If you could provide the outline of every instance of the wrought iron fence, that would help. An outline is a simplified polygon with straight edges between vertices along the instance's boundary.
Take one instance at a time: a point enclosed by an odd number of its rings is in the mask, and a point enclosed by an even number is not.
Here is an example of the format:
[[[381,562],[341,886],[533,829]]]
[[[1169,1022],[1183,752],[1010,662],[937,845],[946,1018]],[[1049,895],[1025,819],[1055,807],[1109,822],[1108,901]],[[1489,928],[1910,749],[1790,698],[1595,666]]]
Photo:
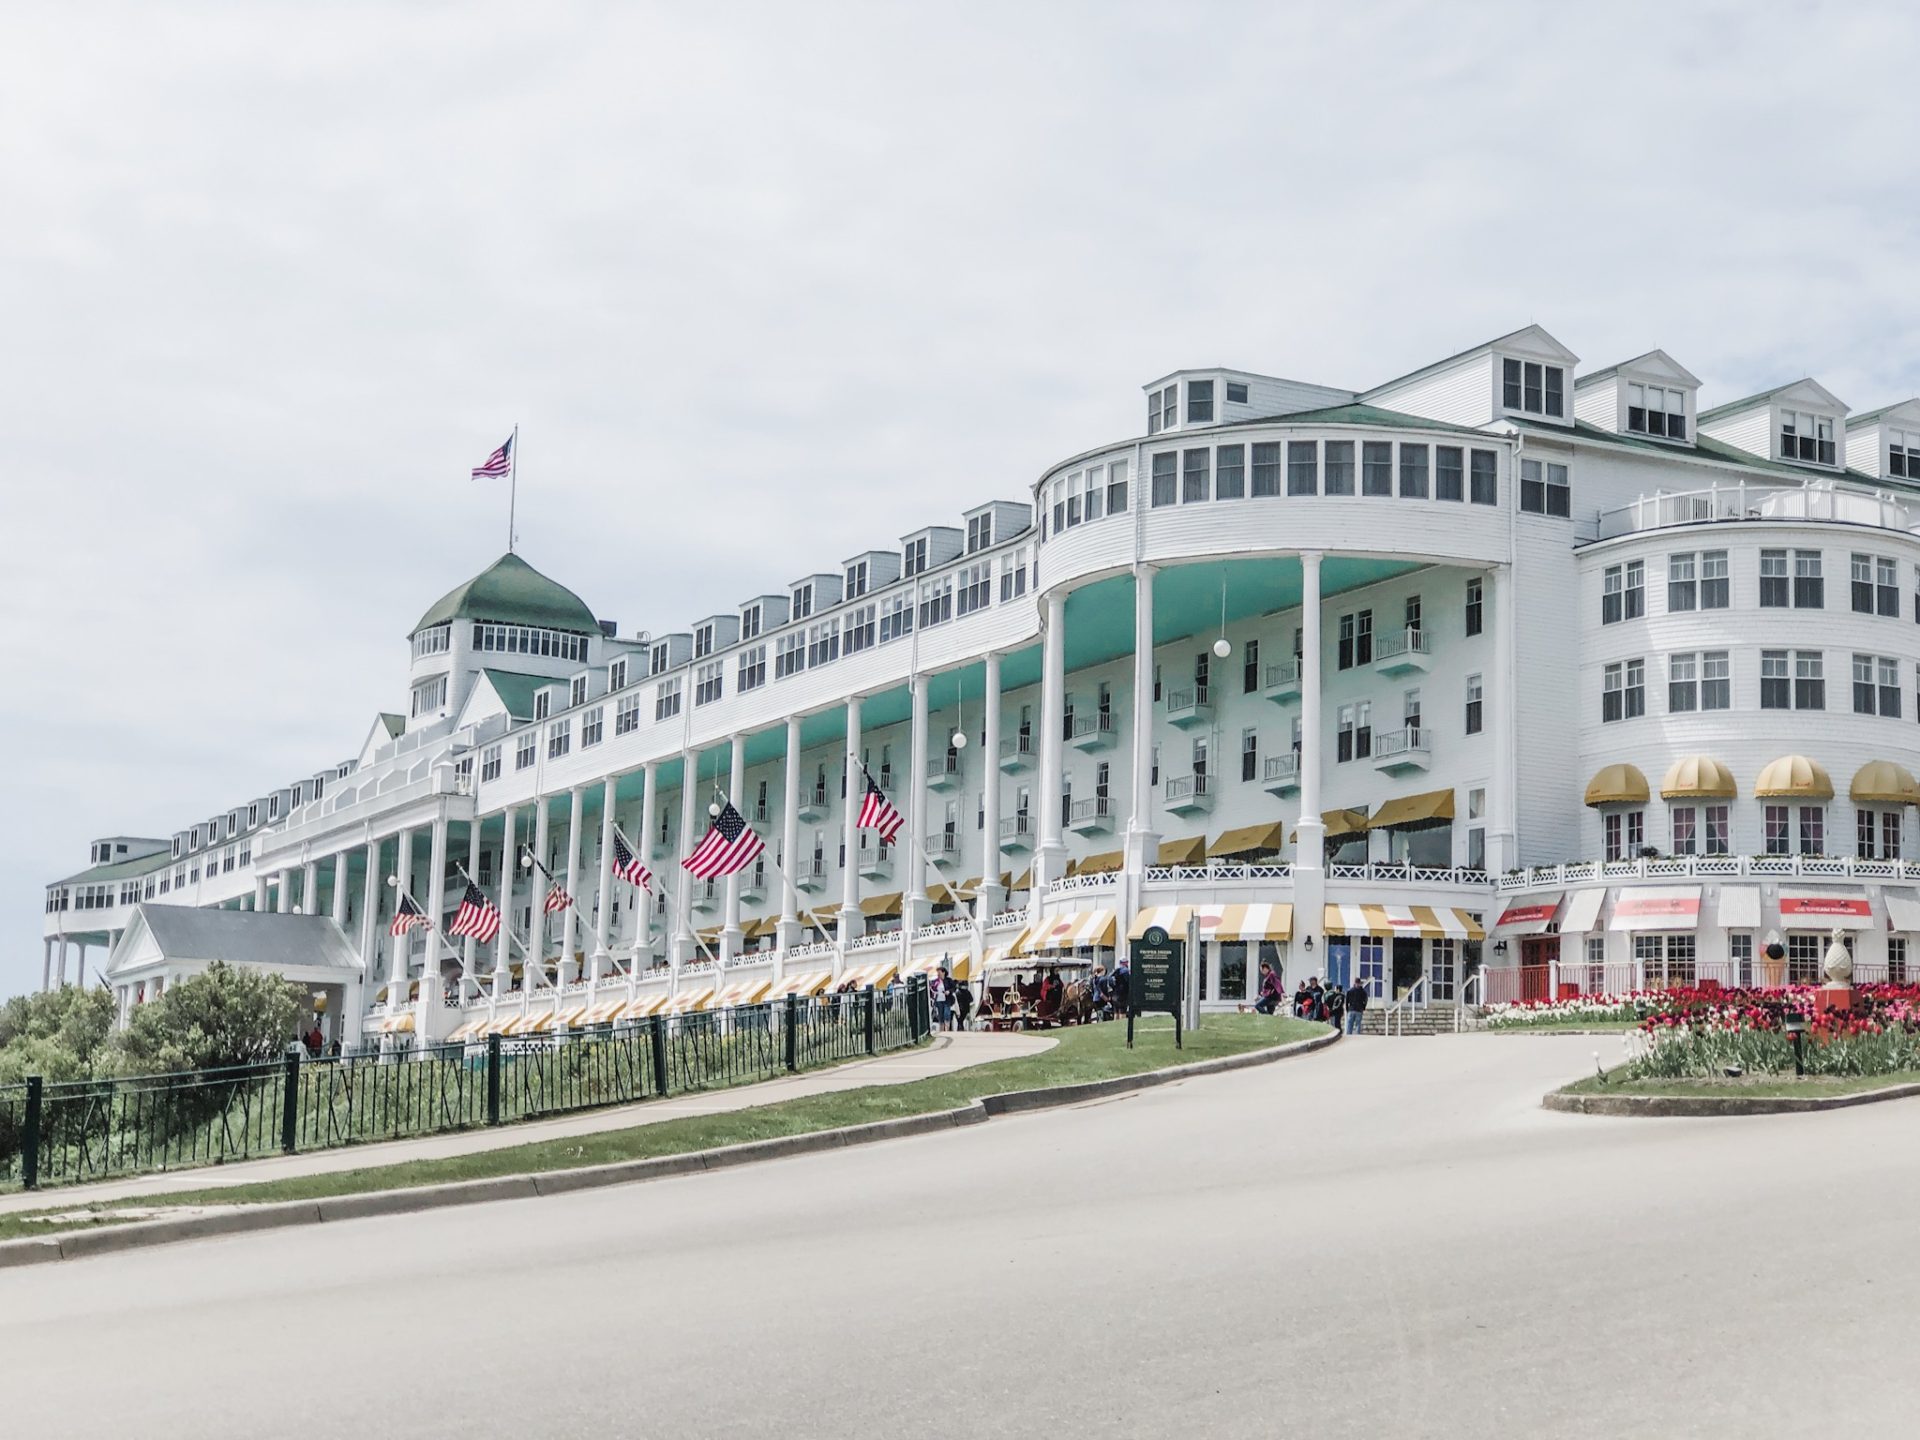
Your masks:
[[[917,1044],[932,1032],[925,976],[913,976],[903,990],[796,997],[708,1012],[651,1017],[628,1024],[567,1033],[421,1048],[398,1054],[309,1059],[301,1051],[268,1063],[172,1074],[43,1084],[38,1078],[0,1088],[0,1185],[67,1183],[478,1127],[757,1081]]]

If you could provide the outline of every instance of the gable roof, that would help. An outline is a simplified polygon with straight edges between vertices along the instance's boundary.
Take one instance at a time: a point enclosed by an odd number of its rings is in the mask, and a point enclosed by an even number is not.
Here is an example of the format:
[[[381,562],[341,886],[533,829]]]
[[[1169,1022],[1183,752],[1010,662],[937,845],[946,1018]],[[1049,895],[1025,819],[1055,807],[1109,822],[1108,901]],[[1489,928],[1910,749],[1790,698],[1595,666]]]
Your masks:
[[[453,620],[468,619],[589,634],[599,633],[598,622],[589,608],[571,591],[533,568],[511,551],[476,576],[446,594],[424,613],[408,634]]]
[[[1447,368],[1465,359],[1508,346],[1517,341],[1524,341],[1538,351],[1555,357],[1568,367],[1577,364],[1578,357],[1539,325],[1532,324],[1471,347],[1361,392],[1358,397],[1362,403],[1414,380]]]
[[[1876,424],[1899,412],[1905,412],[1909,416],[1920,419],[1920,396],[1887,404],[1868,412],[1848,416],[1849,429]]]
[[[1663,350],[1657,348],[1643,354],[1577,378],[1575,382],[1576,389],[1607,379],[1624,370],[1639,370],[1649,373],[1668,372],[1669,378],[1698,389],[1701,382]]]
[[[1808,375],[1762,392],[1716,406],[1699,414],[1697,423],[1704,423],[1715,419],[1746,412],[1770,403],[1778,397],[1802,387],[1808,387],[1818,396],[1818,402],[1832,407],[1843,417],[1850,407]]]
[[[1835,472],[1831,467],[1815,467],[1761,457],[1699,433],[1691,445],[1680,445],[1630,434],[1601,429],[1585,421],[1577,421],[1571,427],[1512,416],[1505,422],[1531,436],[1567,442],[1581,441],[1617,446],[1659,454],[1678,461],[1738,466],[1742,469],[1801,480],[1843,478],[1882,490],[1910,492],[1920,488],[1902,480],[1885,478],[1852,469]]]
[[[183,905],[143,904],[136,907],[136,915],[164,957],[171,960],[226,961],[263,967],[312,966],[358,969],[357,953],[330,916],[199,908]]]
[[[516,721],[530,720],[534,713],[534,695],[544,686],[567,683],[555,678],[494,669],[484,669],[481,676],[497,697],[508,715]]]

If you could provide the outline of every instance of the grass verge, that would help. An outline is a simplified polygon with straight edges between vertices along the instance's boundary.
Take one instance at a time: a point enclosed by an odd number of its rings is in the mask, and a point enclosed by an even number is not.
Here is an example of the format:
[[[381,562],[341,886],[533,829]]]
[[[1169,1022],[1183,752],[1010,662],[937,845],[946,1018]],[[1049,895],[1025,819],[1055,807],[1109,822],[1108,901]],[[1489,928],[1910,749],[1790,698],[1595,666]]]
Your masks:
[[[1092,1025],[1054,1032],[1059,1043],[1046,1051],[897,1085],[875,1086],[790,1100],[721,1114],[685,1118],[462,1155],[228,1187],[135,1197],[86,1207],[61,1207],[0,1217],[0,1240],[113,1221],[115,1209],[274,1203],[567,1169],[681,1153],[953,1109],[987,1095],[1096,1081],[1235,1055],[1307,1039],[1326,1033],[1325,1025],[1280,1016],[1209,1015],[1200,1031],[1186,1034],[1184,1050],[1176,1051],[1170,1026],[1138,1027],[1135,1049],[1126,1049],[1124,1023]],[[52,1213],[73,1219],[34,1219]]]
[[[1846,1095],[1920,1082],[1920,1070],[1862,1076],[1812,1076],[1746,1075],[1736,1078],[1655,1078],[1632,1080],[1591,1076],[1562,1088],[1562,1093],[1630,1095],[1667,1097],[1812,1098]]]

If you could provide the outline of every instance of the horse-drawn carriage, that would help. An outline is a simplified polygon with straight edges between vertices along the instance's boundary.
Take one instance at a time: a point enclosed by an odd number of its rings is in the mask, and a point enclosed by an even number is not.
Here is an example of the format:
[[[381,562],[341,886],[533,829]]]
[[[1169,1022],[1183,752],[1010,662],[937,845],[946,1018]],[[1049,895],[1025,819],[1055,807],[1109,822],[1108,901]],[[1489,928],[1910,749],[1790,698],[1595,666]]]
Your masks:
[[[1095,1017],[1093,961],[1071,957],[1010,957],[988,963],[981,980],[978,1018],[989,1030],[1040,1029],[1088,1022]]]

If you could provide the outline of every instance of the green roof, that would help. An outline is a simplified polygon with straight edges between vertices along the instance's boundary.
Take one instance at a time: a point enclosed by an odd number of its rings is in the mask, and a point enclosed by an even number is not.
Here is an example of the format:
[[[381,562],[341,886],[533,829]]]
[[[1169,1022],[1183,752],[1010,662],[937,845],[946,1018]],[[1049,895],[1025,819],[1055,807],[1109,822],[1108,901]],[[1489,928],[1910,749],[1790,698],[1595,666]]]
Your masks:
[[[134,857],[92,867],[86,870],[51,883],[57,885],[104,882],[136,878],[168,867],[174,863],[170,845],[156,853],[139,857]]]
[[[485,668],[483,674],[513,719],[523,721],[531,718],[534,712],[534,695],[542,687],[558,683],[553,677],[545,677]]]
[[[572,592],[533,568],[510,551],[482,573],[445,595],[421,617],[409,634],[454,620],[473,620],[590,634],[598,631],[598,622],[587,606]]]
[[[1789,476],[1797,479],[1842,478],[1881,489],[1906,490],[1914,488],[1911,483],[1897,478],[1877,477],[1859,470],[1802,465],[1756,456],[1725,443],[1697,434],[1692,446],[1601,429],[1585,421],[1579,421],[1571,428],[1511,416],[1509,422],[1529,435],[1541,438],[1597,442],[1661,454],[1676,460],[1727,464],[1766,474]]]
[[[1476,436],[1484,440],[1494,438],[1486,431],[1357,402],[1337,406],[1277,415],[1254,421],[1231,422],[1235,425],[1271,423],[1345,425],[1385,428],[1400,428],[1448,432]]]

